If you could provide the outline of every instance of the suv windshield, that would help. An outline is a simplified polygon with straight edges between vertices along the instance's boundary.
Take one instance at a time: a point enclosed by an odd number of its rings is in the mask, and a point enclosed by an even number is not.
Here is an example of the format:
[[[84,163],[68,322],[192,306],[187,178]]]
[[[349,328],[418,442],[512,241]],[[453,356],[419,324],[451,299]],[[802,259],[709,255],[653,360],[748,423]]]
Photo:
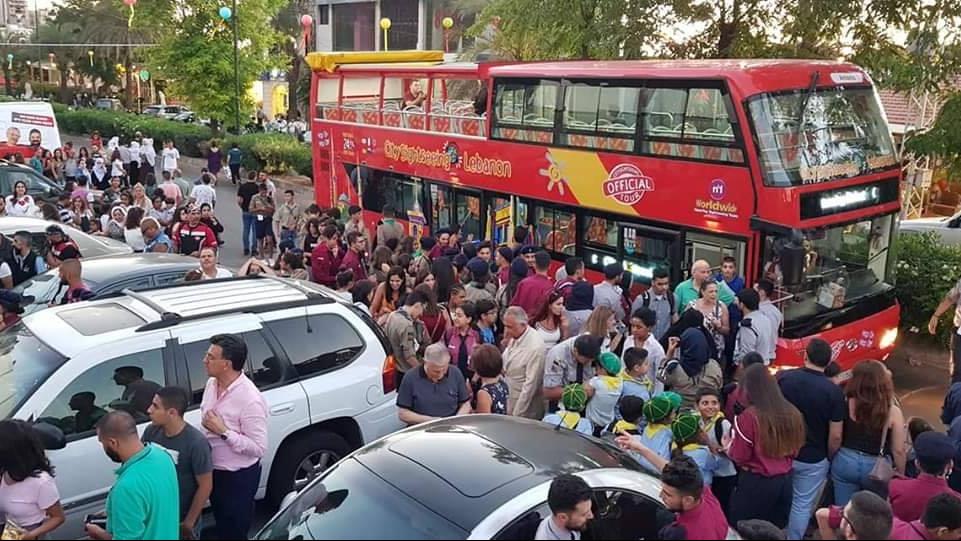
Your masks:
[[[749,112],[752,119],[765,184],[769,186],[790,186],[815,183],[841,178],[848,178],[898,166],[895,148],[876,94],[872,88],[852,88],[836,87],[812,92],[805,90],[756,96],[749,101]]]
[[[38,339],[20,322],[0,333],[0,419],[9,419],[45,380],[66,362],[67,358],[51,349]]]
[[[310,485],[287,507],[254,538],[261,540],[314,539],[463,539],[467,534],[444,518],[411,499],[352,458],[339,464],[324,477]],[[376,520],[371,520],[373,509],[377,509]]]
[[[818,317],[852,305],[864,299],[890,290],[893,270],[891,247],[895,221],[893,213],[851,223],[795,232],[791,235],[768,235],[765,242],[763,275],[779,287],[775,297],[785,317],[786,335],[792,327],[818,323]]]

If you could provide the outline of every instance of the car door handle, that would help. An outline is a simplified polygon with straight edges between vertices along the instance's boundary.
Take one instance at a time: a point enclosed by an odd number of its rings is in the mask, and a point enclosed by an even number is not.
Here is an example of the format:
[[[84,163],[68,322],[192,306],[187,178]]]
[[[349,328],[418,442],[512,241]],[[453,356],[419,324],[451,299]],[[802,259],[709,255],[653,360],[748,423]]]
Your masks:
[[[270,413],[272,416],[276,416],[288,414],[294,412],[295,408],[294,404],[283,404],[270,409]]]

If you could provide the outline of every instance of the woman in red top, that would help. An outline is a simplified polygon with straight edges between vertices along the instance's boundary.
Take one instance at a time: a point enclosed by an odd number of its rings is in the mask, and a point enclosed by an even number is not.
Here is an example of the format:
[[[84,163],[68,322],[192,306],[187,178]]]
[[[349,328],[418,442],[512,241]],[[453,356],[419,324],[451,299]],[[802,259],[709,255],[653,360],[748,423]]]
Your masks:
[[[423,325],[428,336],[429,341],[428,344],[432,344],[443,340],[445,336],[445,332],[448,328],[450,324],[450,316],[447,310],[444,306],[438,304],[436,294],[431,284],[425,282],[416,286],[415,290],[424,294],[427,299],[420,321]]]
[[[793,499],[793,487],[791,474],[794,458],[805,442],[806,430],[802,415],[792,404],[785,399],[775,379],[764,365],[753,365],[745,371],[743,382],[750,406],[734,422],[734,428],[728,454],[740,471],[738,482],[730,504],[731,523],[735,524],[742,520],[759,519],[768,520],[783,530],[787,525]]]

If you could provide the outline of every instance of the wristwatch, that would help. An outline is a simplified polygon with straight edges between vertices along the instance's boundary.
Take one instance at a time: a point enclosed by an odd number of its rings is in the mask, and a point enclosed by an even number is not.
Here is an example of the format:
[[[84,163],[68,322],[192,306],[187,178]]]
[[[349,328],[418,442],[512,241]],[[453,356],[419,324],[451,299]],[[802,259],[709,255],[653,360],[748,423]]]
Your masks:
[[[228,437],[229,430],[226,432],[225,432],[219,436],[221,440],[225,441],[229,438]]]

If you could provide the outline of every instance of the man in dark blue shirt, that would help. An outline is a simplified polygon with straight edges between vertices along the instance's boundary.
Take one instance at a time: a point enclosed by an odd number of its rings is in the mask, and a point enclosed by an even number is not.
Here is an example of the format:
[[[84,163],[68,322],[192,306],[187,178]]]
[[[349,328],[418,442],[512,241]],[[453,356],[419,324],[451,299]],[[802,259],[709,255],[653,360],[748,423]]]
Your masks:
[[[782,372],[779,382],[782,393],[803,415],[806,427],[806,442],[795,459],[792,472],[794,493],[788,528],[788,539],[803,539],[822,488],[826,481],[830,465],[829,459],[841,448],[846,403],[841,389],[824,375],[824,370],[832,359],[832,349],[827,342],[815,338],[810,341],[806,350],[805,366],[800,369]]]

